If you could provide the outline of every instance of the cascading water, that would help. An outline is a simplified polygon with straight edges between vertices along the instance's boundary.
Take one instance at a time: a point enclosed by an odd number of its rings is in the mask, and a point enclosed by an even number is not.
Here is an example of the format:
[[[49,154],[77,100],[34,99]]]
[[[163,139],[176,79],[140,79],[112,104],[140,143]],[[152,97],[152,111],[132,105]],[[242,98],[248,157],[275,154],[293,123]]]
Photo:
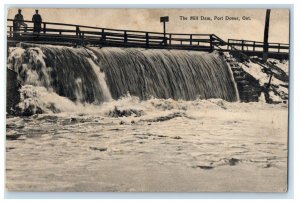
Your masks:
[[[221,56],[217,53],[207,53],[172,50],[149,50],[133,48],[75,48],[59,46],[43,45],[28,45],[24,44],[23,48],[17,47],[9,49],[8,67],[17,72],[20,81],[22,85],[32,85],[46,88],[48,92],[53,92],[61,96],[66,97],[75,102],[99,104],[116,99],[128,94],[136,96],[143,100],[153,97],[167,99],[167,98],[187,100],[219,98],[229,101],[236,101],[239,97],[229,68]]]
[[[92,103],[101,103],[106,99],[110,99],[110,95],[107,95],[105,80],[101,79],[101,75],[100,68],[96,66],[94,62],[85,56],[82,49],[48,46],[43,46],[41,47],[35,47],[23,49],[21,48],[13,48],[8,60],[8,66],[18,73],[18,78],[24,86],[27,84],[37,86],[44,86],[49,90],[53,91],[62,96],[64,96],[74,101]]]
[[[193,100],[197,98],[203,99],[216,98],[221,98],[228,101],[237,101],[237,92],[228,67],[225,61],[216,53],[209,53],[172,50],[153,50],[135,49],[105,48],[101,49],[97,48],[90,48],[98,58],[98,62],[105,72],[107,79],[113,98],[118,98],[128,92],[133,95],[137,95],[142,99],[146,99],[152,96],[156,98],[168,98],[188,100]]]

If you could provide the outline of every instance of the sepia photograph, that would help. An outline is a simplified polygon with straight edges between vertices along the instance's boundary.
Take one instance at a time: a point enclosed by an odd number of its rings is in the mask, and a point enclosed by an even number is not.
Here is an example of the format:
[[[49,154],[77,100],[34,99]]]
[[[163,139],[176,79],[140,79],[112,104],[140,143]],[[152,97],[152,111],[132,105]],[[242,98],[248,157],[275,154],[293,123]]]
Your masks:
[[[289,111],[290,10],[286,8],[86,8],[66,8],[22,7],[14,6],[7,9],[6,28],[6,93],[5,188],[8,192],[269,192],[288,193]]]

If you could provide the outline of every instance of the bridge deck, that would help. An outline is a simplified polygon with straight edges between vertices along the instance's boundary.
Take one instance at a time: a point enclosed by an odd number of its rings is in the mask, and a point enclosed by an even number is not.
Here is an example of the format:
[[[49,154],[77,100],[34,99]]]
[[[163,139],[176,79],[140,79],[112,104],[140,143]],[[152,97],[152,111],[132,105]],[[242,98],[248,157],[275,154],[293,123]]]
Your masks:
[[[145,31],[123,30],[86,26],[70,24],[43,22],[40,33],[35,33],[33,29],[33,22],[29,21],[23,21],[28,24],[26,28],[23,27],[19,29],[14,28],[13,25],[14,20],[8,18],[7,35],[8,44],[13,46],[17,43],[22,42],[44,44],[66,45],[71,46],[79,45],[98,46],[131,47],[149,48],[158,49],[171,49],[186,50],[205,51],[212,52],[213,50],[230,51],[238,51],[247,54],[258,55],[263,52],[263,42],[230,39],[225,41],[213,34],[193,34],[171,33],[149,32]],[[269,53],[286,56],[289,54],[289,44],[275,43],[269,43],[268,45]]]

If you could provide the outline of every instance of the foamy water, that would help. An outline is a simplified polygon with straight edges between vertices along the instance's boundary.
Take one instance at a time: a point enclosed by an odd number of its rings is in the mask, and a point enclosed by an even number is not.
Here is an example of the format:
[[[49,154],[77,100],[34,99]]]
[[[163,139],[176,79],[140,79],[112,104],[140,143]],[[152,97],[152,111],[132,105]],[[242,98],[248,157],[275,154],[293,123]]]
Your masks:
[[[187,101],[179,101],[159,99],[151,99],[147,101],[141,101],[136,97],[128,96],[119,100],[105,103],[100,106],[71,103],[60,106],[60,113],[52,113],[38,114],[28,117],[12,117],[7,119],[7,135],[18,135],[17,140],[8,140],[6,148],[6,170],[7,180],[6,185],[9,191],[216,191],[285,191],[287,183],[287,105],[271,105],[263,103],[230,103],[220,99]]]
[[[228,102],[237,100],[238,96],[230,69],[218,54],[191,53],[184,51],[149,50],[129,49],[79,49],[54,46],[19,48],[11,49],[7,66],[16,71],[23,86],[20,91],[21,100],[16,109],[15,116],[7,116],[6,169],[6,188],[10,191],[90,191],[107,192],[111,191],[156,192],[239,192],[284,192],[287,188],[287,154],[288,104],[271,105],[264,102],[250,103]],[[259,73],[261,68],[255,67],[251,70],[262,82],[266,81],[265,75]]]

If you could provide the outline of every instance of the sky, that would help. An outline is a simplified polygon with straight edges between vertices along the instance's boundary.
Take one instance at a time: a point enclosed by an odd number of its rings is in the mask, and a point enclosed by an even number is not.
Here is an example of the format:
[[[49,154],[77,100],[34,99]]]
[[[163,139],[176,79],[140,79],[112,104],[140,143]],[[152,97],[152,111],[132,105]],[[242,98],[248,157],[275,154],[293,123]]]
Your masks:
[[[22,8],[22,13],[25,20],[31,20],[32,16],[35,12],[35,9],[39,9],[39,12],[45,22],[55,22],[94,26],[109,28],[120,29],[137,30],[157,32],[163,32],[163,27],[159,17],[164,16],[169,16],[169,21],[166,26],[167,32],[174,33],[201,34],[215,34],[226,41],[228,38],[235,39],[243,39],[248,40],[263,41],[264,27],[265,21],[266,9],[177,9],[103,9],[95,8],[87,9],[69,8]],[[272,9],[270,19],[269,42],[285,43],[289,43],[289,9]],[[12,8],[8,10],[8,18],[13,18],[17,12],[17,8]],[[241,20],[225,20],[226,16],[237,17]],[[199,20],[200,16],[209,17],[213,20]],[[190,20],[190,16],[198,16],[198,20]],[[185,16],[189,20],[181,20],[180,16]],[[223,20],[214,20],[216,15],[219,19],[223,16]],[[252,20],[242,20],[244,16]]]

